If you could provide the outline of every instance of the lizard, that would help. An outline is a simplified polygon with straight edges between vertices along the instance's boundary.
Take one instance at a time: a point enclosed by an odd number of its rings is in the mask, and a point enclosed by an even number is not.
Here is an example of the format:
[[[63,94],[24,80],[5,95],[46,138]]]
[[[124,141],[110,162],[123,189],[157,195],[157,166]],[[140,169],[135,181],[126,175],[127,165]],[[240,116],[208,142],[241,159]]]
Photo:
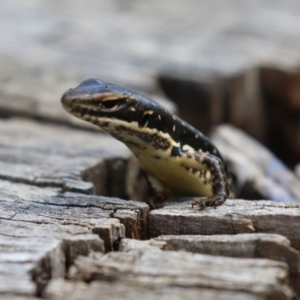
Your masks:
[[[201,210],[208,206],[218,206],[224,203],[229,194],[228,176],[225,163],[218,149],[205,135],[169,111],[157,102],[149,98],[115,84],[106,83],[98,79],[87,79],[75,88],[68,89],[61,98],[61,102],[65,110],[74,116],[95,125],[116,139],[124,143],[133,153],[137,158],[151,185],[157,192],[157,199],[165,200],[171,196],[197,197],[192,202],[192,207],[198,204]]]

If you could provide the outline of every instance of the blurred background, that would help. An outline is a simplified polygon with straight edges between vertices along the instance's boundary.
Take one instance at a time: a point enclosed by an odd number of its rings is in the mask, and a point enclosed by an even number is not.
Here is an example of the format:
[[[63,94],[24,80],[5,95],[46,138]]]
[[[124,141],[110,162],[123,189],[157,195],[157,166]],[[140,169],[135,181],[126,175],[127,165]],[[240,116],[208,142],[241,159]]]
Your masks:
[[[158,98],[164,97],[176,103],[178,114],[207,135],[216,124],[230,123],[242,129],[266,145],[292,169],[300,160],[300,2],[296,0],[221,0],[186,0],[182,1],[160,0],[147,1],[115,0],[89,1],[67,0],[63,1],[51,0],[2,0],[0,11],[0,117],[22,116],[59,123],[71,123],[76,122],[62,110],[59,99],[64,91],[79,84],[83,80],[94,77],[135,89]]]

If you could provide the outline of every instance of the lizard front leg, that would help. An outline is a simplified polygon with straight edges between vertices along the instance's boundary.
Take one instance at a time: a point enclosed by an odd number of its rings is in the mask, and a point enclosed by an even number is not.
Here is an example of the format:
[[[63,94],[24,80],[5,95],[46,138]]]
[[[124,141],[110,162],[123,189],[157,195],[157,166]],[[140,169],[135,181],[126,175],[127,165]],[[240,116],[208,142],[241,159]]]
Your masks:
[[[195,199],[192,203],[192,207],[199,205],[200,209],[205,209],[205,207],[212,206],[214,207],[222,205],[226,200],[229,194],[229,190],[227,180],[226,172],[224,164],[219,158],[209,153],[205,153],[196,151],[194,152],[188,152],[182,155],[186,158],[181,161],[182,166],[186,168],[192,168],[192,170],[196,170],[195,174],[196,173],[202,172],[204,178],[202,180],[204,183],[211,186],[211,195],[206,198],[202,199]],[[205,180],[206,172],[210,172],[209,180]]]

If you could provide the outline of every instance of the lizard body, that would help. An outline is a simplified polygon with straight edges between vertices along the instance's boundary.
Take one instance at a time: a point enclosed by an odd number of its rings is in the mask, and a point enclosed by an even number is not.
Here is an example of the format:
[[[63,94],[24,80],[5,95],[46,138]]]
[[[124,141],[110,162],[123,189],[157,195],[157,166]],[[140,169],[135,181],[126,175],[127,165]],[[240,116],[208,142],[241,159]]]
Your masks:
[[[207,198],[193,201],[193,205],[199,204],[201,208],[221,205],[226,199],[229,193],[226,170],[222,156],[218,150],[207,137],[184,121],[169,112],[162,106],[153,100],[117,85],[103,82],[97,79],[88,79],[75,88],[67,91],[62,97],[61,101],[65,109],[74,116],[96,125],[109,134],[126,145],[137,157],[143,170],[147,173],[150,182],[160,195],[172,194],[176,196],[206,196]]]

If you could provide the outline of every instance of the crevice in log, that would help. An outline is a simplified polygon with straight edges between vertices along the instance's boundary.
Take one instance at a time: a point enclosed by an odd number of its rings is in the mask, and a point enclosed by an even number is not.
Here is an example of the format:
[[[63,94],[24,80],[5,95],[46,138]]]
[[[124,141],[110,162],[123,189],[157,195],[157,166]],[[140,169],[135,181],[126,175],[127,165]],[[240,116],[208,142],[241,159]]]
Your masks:
[[[91,237],[83,237],[81,240],[79,236],[77,241],[75,236],[75,238],[65,239],[57,242],[55,246],[41,258],[36,262],[35,267],[30,270],[31,277],[32,281],[36,284],[36,297],[42,297],[43,292],[50,280],[58,277],[62,278],[66,278],[70,267],[78,256],[87,256],[90,252],[99,253],[103,253],[104,249],[102,241],[99,239]]]
[[[51,261],[50,260],[49,256],[44,256],[46,257],[41,258],[37,264],[37,266],[32,270],[31,271],[32,281],[35,282],[36,286],[36,295],[37,297],[41,297],[43,291],[52,277]]]
[[[135,157],[131,157],[130,159],[123,159],[117,157],[113,159],[108,159],[83,171],[81,175],[82,180],[93,183],[94,187],[94,194],[97,195],[112,197],[116,197],[127,200],[133,200],[145,202],[150,194],[150,189]]]
[[[109,159],[102,162],[85,170],[81,173],[81,177],[83,181],[93,182],[94,188],[94,195],[100,195],[114,197],[118,197],[129,200],[129,196],[126,192],[125,183],[125,174],[128,162],[127,160],[116,158],[114,159]]]

